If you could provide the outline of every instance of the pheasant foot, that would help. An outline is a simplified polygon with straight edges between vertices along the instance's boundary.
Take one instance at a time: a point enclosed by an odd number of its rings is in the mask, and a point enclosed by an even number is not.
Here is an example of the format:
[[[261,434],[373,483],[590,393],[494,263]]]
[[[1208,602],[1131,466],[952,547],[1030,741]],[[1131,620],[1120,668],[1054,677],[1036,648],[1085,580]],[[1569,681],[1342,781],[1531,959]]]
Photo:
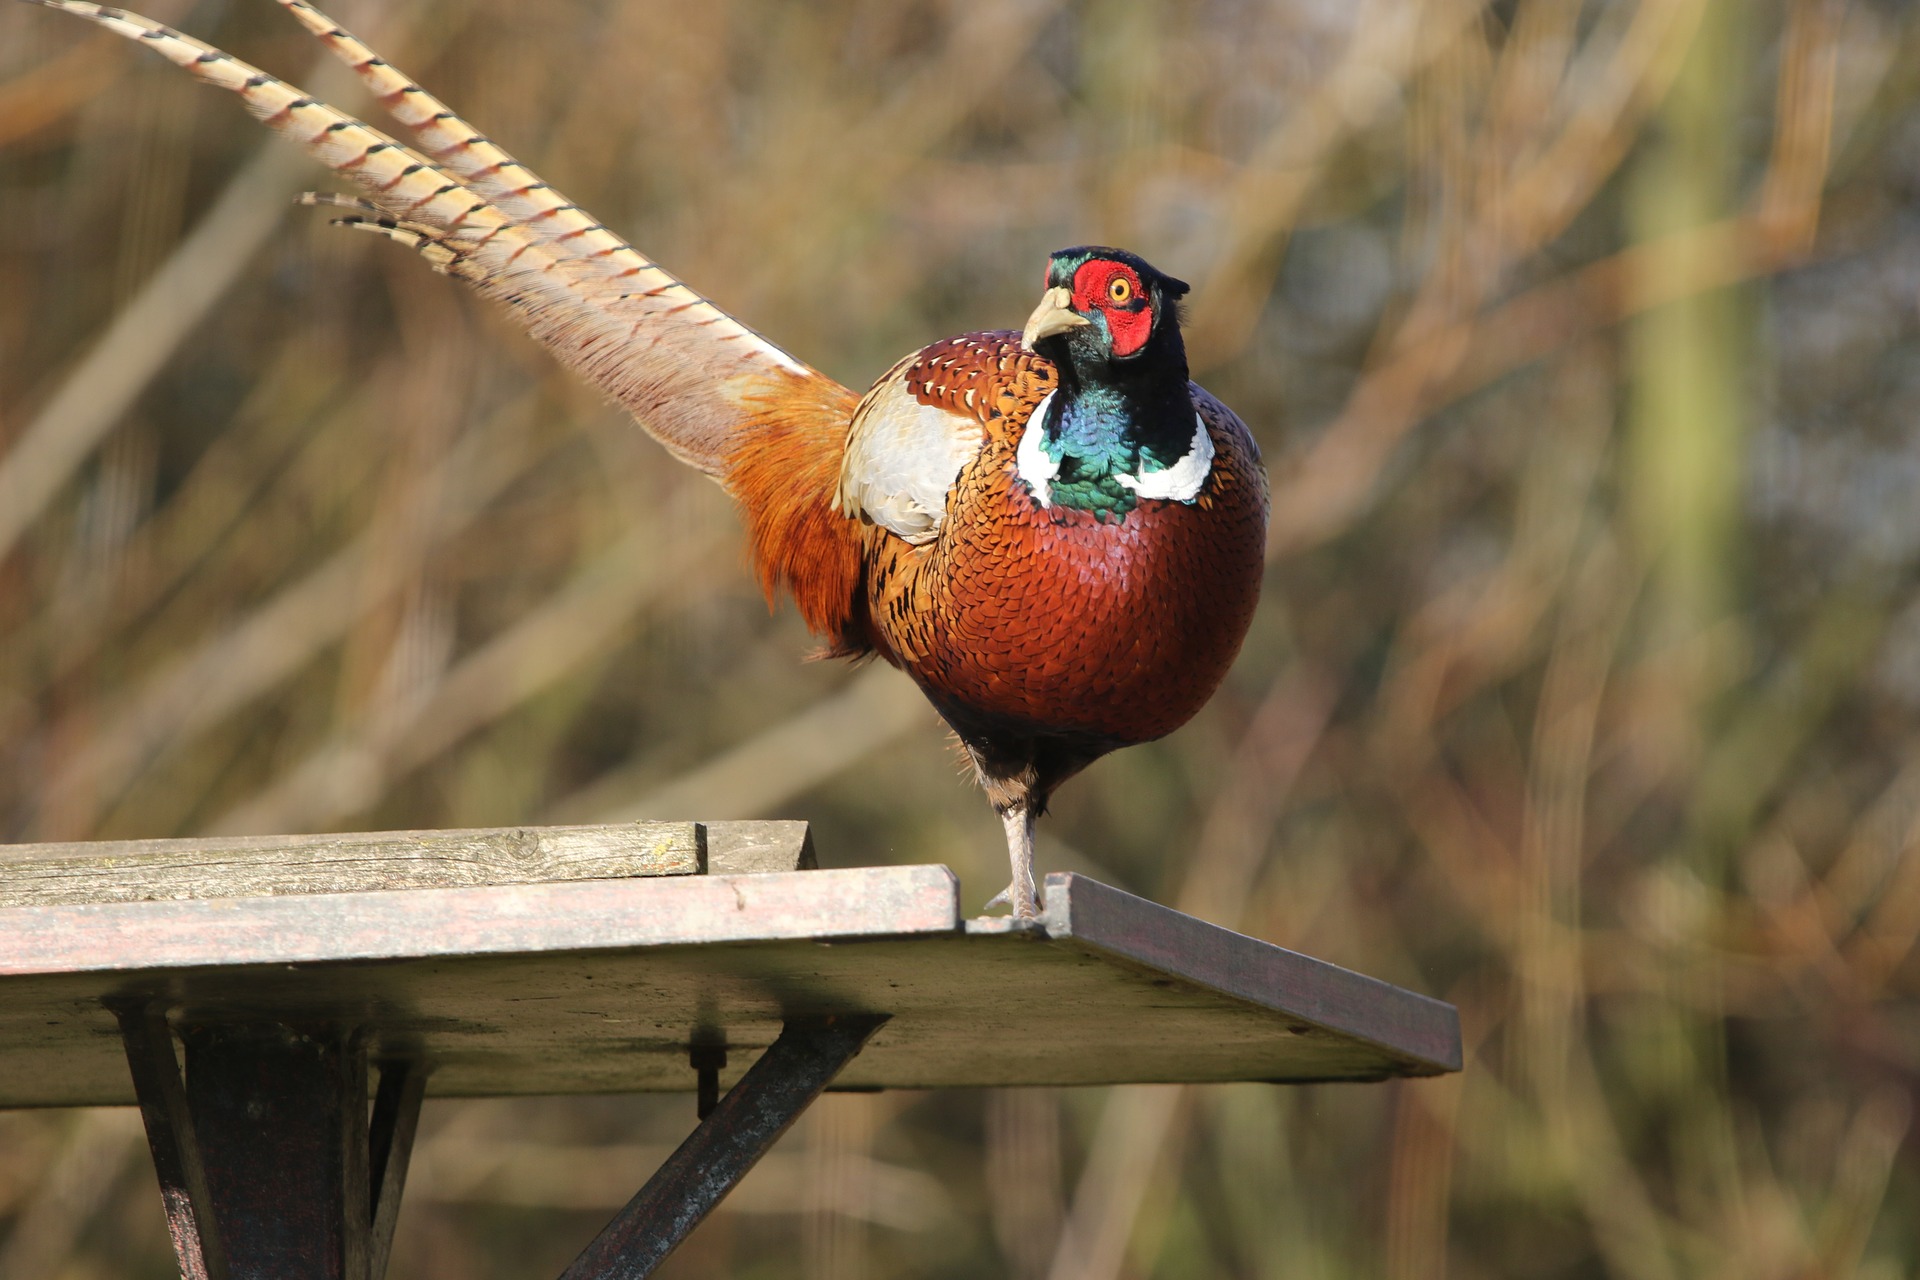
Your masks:
[[[988,911],[1000,905],[1008,906],[1016,920],[1033,920],[1038,918],[1037,893],[1033,874],[1034,814],[1029,805],[1020,802],[1001,811],[1009,848],[1009,855],[1013,878],[1009,885],[987,904]]]

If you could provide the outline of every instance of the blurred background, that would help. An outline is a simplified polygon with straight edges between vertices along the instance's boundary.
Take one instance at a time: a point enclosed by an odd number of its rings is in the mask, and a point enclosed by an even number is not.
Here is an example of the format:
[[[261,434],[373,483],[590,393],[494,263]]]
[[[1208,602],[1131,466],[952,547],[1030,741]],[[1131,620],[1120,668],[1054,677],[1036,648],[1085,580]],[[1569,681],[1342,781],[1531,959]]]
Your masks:
[[[855,388],[934,337],[1023,322],[1053,247],[1121,243],[1189,281],[1195,374],[1251,424],[1275,482],[1271,566],[1253,634],[1221,695],[1170,740],[1107,758],[1058,797],[1041,858],[1459,1004],[1468,1042],[1464,1075],[1392,1085],[853,1095],[825,1098],[667,1267],[674,1277],[1456,1277],[1901,1277],[1920,1267],[1920,1160],[1910,1128],[1920,1051],[1920,17],[1900,0],[843,0],[798,6],[769,0],[396,0],[335,13],[501,143],[723,307]],[[563,373],[510,323],[402,250],[288,205],[323,172],[159,59],[53,12],[5,4],[0,31],[0,840],[51,840],[678,817],[810,818],[824,863],[948,862],[975,907],[1005,881],[1000,830],[917,693],[892,671],[802,661],[811,640],[755,594],[730,502]],[[555,1274],[693,1123],[690,1097],[430,1102],[397,1244],[396,1277],[487,1280]],[[0,1114],[0,1274],[11,1280],[171,1275],[156,1185],[131,1111]],[[152,0],[146,10],[359,112],[365,99],[265,0]]]

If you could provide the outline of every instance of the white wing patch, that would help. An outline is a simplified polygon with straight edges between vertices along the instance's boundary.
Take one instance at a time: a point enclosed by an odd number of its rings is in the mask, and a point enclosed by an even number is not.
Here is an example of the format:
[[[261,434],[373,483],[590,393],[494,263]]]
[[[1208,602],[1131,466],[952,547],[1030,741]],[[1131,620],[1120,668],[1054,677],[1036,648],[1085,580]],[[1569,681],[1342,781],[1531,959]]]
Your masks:
[[[838,501],[843,513],[868,519],[917,546],[934,541],[944,520],[947,496],[962,469],[977,453],[984,439],[984,428],[973,418],[919,402],[896,371],[873,389],[857,409],[851,426],[839,484]]]
[[[1037,503],[1043,509],[1050,506],[1050,483],[1059,471],[1059,464],[1047,454],[1042,445],[1044,434],[1044,422],[1055,392],[1050,392],[1034,407],[1016,449],[1016,475],[1028,484]]]
[[[1186,454],[1172,466],[1158,471],[1148,471],[1143,467],[1137,475],[1120,475],[1113,478],[1121,485],[1134,490],[1139,497],[1172,500],[1191,503],[1204,485],[1209,473],[1214,452],[1206,425],[1196,412],[1196,430]]]

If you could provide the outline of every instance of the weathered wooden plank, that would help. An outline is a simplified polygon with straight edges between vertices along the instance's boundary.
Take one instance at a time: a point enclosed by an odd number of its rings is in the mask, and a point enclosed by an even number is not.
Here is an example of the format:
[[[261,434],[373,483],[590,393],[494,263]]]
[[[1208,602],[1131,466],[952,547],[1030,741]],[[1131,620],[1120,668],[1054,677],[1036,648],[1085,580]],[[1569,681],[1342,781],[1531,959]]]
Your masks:
[[[217,900],[85,904],[0,909],[0,978],[34,974],[139,972],[145,970],[499,956],[748,941],[834,939],[960,930],[956,878],[942,865],[816,871],[784,876],[664,877],[346,894],[264,895]]]
[[[695,875],[705,871],[705,833],[700,823],[638,822],[612,825],[0,845],[0,907],[43,906],[364,892],[394,889],[475,887],[617,878]],[[794,840],[791,832],[761,839],[769,847]],[[752,842],[751,835],[732,837],[733,843]]]
[[[716,875],[753,874],[816,869],[818,865],[808,823],[796,820],[705,822],[708,873]]]
[[[432,1062],[428,1093],[439,1096],[696,1089],[690,1045],[724,1047],[719,1087],[735,1081],[787,1021],[835,1014],[888,1013],[893,1017],[838,1080],[840,1086],[913,1088],[1191,1081],[1375,1079],[1458,1069],[1459,1025],[1451,1008],[1067,875],[1048,877],[1043,919],[1023,931],[959,921],[959,888],[945,868],[920,866],[178,903],[173,902],[0,909],[0,1106],[116,1104],[132,1097],[106,998],[158,999],[183,1023],[269,1016],[288,1022],[354,1021],[377,1058]]]

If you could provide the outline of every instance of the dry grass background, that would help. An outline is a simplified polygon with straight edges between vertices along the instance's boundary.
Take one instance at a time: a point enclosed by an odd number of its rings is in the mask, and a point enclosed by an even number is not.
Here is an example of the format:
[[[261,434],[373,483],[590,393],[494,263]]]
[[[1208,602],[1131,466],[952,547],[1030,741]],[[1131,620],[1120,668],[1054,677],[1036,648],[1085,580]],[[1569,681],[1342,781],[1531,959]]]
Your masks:
[[[723,306],[853,386],[936,335],[1021,322],[1054,246],[1121,242],[1192,282],[1195,366],[1260,436],[1276,484],[1272,567],[1254,632],[1222,695],[1172,740],[1109,758],[1061,795],[1042,858],[1459,1003],[1469,1044],[1463,1077],[1398,1085],[830,1097],[669,1264],[674,1276],[943,1277],[1902,1277],[1920,1267],[1920,1170],[1909,1128],[1920,1058],[1920,262],[1920,17],[1896,0],[1108,0],[407,2],[338,13],[510,149]],[[56,14],[2,5],[0,35],[0,839],[488,824],[632,815],[809,817],[827,862],[947,861],[979,902],[1004,876],[998,829],[904,679],[799,661],[809,641],[755,598],[726,499],[585,393],[501,319],[401,251],[287,206],[319,172],[170,68]],[[394,1264],[400,1278],[554,1274],[692,1120],[683,1098],[431,1103]],[[168,1275],[159,1207],[132,1115],[113,1112],[0,1115],[0,1274],[12,1280]],[[260,0],[153,0],[147,11],[359,109],[302,34]]]

